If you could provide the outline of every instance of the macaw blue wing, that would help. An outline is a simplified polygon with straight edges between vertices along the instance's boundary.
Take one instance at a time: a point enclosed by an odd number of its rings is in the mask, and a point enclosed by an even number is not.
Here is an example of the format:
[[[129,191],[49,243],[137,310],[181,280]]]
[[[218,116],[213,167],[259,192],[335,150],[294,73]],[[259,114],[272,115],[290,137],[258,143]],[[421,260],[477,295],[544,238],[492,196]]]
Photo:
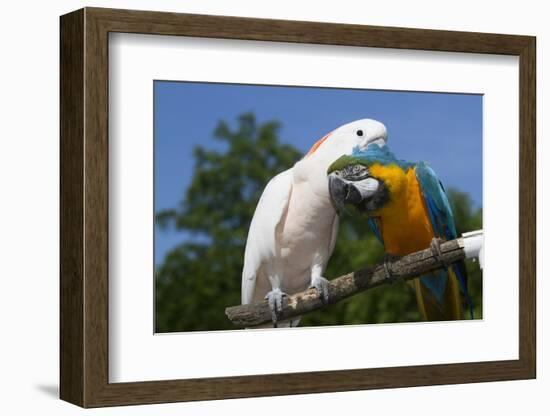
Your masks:
[[[419,183],[426,207],[427,207],[430,220],[435,236],[445,240],[451,240],[457,238],[457,234],[453,215],[445,189],[434,171],[424,162],[420,162],[415,169],[416,177]],[[468,304],[471,316],[473,316],[473,304],[468,292],[466,270],[463,261],[451,264],[453,271],[457,277],[459,284]],[[445,271],[434,275],[424,277],[420,280],[432,291],[440,299],[445,289],[445,284],[447,277],[447,272]]]
[[[380,243],[384,244],[378,225],[378,221],[374,218],[369,216],[368,220],[368,224],[371,230],[376,237]]]
[[[424,200],[428,209],[431,223],[436,236],[445,240],[451,240],[457,237],[454,219],[450,205],[446,192],[435,172],[424,162],[420,162],[415,169],[416,176],[420,186]]]

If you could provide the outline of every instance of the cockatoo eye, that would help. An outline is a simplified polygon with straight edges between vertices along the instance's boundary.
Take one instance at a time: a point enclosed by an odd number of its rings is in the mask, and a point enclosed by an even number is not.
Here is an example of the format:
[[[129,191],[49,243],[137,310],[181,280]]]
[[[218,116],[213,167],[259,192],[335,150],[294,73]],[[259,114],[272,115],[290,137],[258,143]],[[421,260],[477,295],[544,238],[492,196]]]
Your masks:
[[[363,136],[364,132],[363,134],[363,130],[357,130],[356,132],[357,136]]]

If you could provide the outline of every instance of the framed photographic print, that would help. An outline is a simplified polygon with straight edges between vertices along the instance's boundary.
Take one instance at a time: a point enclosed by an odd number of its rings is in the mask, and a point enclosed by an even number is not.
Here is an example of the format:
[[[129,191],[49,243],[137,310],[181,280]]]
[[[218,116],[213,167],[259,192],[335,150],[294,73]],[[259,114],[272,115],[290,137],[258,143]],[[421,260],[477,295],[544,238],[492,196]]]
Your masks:
[[[138,404],[535,378],[535,274],[535,37],[91,8],[61,16],[61,399],[86,407]]]

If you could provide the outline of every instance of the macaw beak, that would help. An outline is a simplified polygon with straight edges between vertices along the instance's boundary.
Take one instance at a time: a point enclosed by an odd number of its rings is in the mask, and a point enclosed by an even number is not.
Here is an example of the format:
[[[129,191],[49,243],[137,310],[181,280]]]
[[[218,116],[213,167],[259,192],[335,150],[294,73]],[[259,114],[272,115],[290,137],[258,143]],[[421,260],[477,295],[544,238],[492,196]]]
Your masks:
[[[337,210],[341,210],[347,203],[358,207],[367,208],[371,205],[371,201],[379,194],[384,192],[384,186],[380,185],[380,181],[370,176],[365,177],[361,180],[351,181],[345,179],[335,172],[328,175],[329,185],[329,191],[331,199]]]
[[[343,209],[344,205],[347,204],[357,205],[362,201],[363,197],[358,188],[352,183],[344,180],[335,173],[331,173],[328,178],[329,180],[329,193],[335,207],[339,210]]]

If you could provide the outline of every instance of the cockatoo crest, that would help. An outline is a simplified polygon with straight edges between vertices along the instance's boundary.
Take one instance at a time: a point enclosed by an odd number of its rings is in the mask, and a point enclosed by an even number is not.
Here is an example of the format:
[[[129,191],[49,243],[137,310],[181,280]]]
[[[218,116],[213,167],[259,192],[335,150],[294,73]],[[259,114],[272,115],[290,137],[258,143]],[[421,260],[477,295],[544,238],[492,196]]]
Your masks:
[[[329,163],[332,163],[337,158],[342,155],[351,154],[354,149],[363,150],[370,144],[377,144],[382,147],[387,143],[387,131],[385,125],[373,119],[362,119],[344,125],[325,135],[314,144],[305,156],[307,158],[317,154],[328,154],[331,159]]]

